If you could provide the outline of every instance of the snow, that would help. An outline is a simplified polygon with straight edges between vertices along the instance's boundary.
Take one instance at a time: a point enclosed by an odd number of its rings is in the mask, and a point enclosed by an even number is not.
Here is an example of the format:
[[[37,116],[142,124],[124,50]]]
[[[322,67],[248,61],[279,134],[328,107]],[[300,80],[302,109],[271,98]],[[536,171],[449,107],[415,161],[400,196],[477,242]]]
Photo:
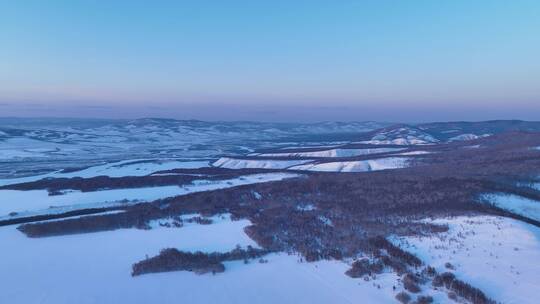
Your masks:
[[[238,159],[226,157],[222,157],[213,163],[212,166],[216,167],[232,169],[244,169],[248,168],[267,169],[285,169],[292,166],[309,162],[312,160],[285,160],[251,159]]]
[[[297,177],[297,174],[283,173],[270,173],[266,174],[256,174],[243,176],[236,178],[218,181],[200,180],[193,181],[191,184],[181,187],[177,186],[171,186],[151,187],[127,189],[115,189],[90,192],[70,191],[63,195],[49,196],[47,190],[32,190],[28,191],[12,190],[0,190],[0,216],[5,216],[12,212],[22,213],[17,216],[23,216],[33,215],[36,213],[57,213],[93,207],[100,207],[130,204],[159,199],[191,193],[225,188],[256,183],[280,180],[288,178]],[[46,209],[54,205],[57,208]]]
[[[324,216],[319,216],[318,218],[324,225],[329,226],[333,226],[333,222],[328,218]]]
[[[58,171],[50,173],[32,176],[8,179],[0,179],[0,186],[35,181],[45,178],[71,178],[75,177],[90,178],[98,176],[120,177],[129,176],[145,176],[158,171],[175,169],[180,168],[184,168],[188,169],[208,167],[210,162],[204,160],[200,161],[159,160],[137,159],[131,159],[116,162],[108,163],[102,165],[94,166],[76,171],[65,173]]]
[[[298,210],[303,211],[312,211],[318,209],[312,204],[308,204],[304,205],[299,205],[295,208]]]
[[[396,155],[410,156],[411,155],[420,155],[431,154],[434,152],[426,151],[412,151],[408,152],[404,152],[395,154]]]
[[[268,262],[263,264],[253,261],[248,264],[238,261],[225,263],[226,272],[215,275],[198,275],[188,272],[176,272],[149,274],[134,278],[130,276],[131,265],[149,256],[156,255],[161,249],[173,247],[186,251],[228,251],[234,249],[237,244],[243,247],[250,245],[256,247],[255,243],[244,234],[243,229],[251,222],[244,220],[236,221],[220,220],[210,225],[191,224],[181,228],[157,228],[149,230],[126,229],[88,234],[33,239],[27,238],[13,226],[0,228],[0,239],[10,245],[3,247],[0,262],[0,281],[2,288],[0,303],[21,304],[31,303],[52,304],[77,303],[81,304],[150,303],[244,303],[272,304],[277,303],[326,303],[347,304],[356,302],[360,299],[366,303],[395,303],[393,287],[398,276],[391,273],[382,274],[377,281],[381,289],[376,288],[373,283],[347,277],[344,273],[350,266],[340,261],[323,261],[315,263],[300,263],[297,256],[284,254],[272,254],[265,257]]]
[[[206,167],[210,166],[208,161],[188,161],[166,160],[127,160],[118,162],[106,164],[101,166],[95,166],[79,171],[69,173],[57,174],[60,177],[83,177],[87,178],[101,175],[105,175],[111,177],[136,176],[145,176],[157,171],[169,170],[183,168],[189,169]]]
[[[315,145],[303,146],[299,146],[283,147],[279,149],[281,150],[292,150],[306,148],[336,148],[338,147],[334,144],[335,145]],[[341,143],[336,143],[338,144],[347,143],[345,142],[339,142]],[[297,144],[293,142],[292,142],[289,144]]]
[[[255,150],[277,148],[286,144],[284,139],[299,135],[315,139],[315,135],[347,132],[351,134],[375,129],[387,125],[369,122],[296,124],[244,122],[209,122],[186,120],[147,119],[111,121],[32,119],[18,119],[3,118],[0,123],[2,145],[0,145],[0,176],[9,177],[11,172],[25,174],[31,170],[43,172],[61,168],[61,165],[84,163],[92,164],[105,160],[109,161],[128,158],[154,158],[158,156],[165,158],[216,158],[222,155]],[[336,141],[313,141],[307,140],[302,142],[303,146],[326,145]],[[5,163],[15,159],[16,164]]]
[[[262,195],[259,193],[255,191],[253,191],[253,196],[254,194],[255,199],[260,200],[262,199]]]
[[[476,139],[490,136],[492,134],[484,134],[480,135],[470,134],[463,134],[456,136],[449,139],[448,141],[450,142],[459,141],[463,141],[472,140]]]
[[[460,279],[480,289],[498,302],[511,304],[516,303],[537,303],[536,294],[540,286],[540,264],[536,263],[540,258],[540,228],[515,220],[503,217],[487,216],[467,217],[462,217],[439,219],[431,221],[438,224],[448,224],[450,229],[448,232],[429,237],[409,237],[397,238],[393,240],[404,249],[414,253],[426,263],[436,268],[438,272],[450,271],[443,265],[448,262],[456,268],[455,275]]]
[[[0,160],[8,160],[22,158],[37,157],[41,157],[46,156],[39,153],[35,153],[31,151],[20,150],[12,149],[3,149],[1,150],[0,151]]]
[[[308,164],[291,167],[288,169],[293,170],[321,171],[330,172],[360,172],[377,171],[382,170],[403,168],[408,166],[409,158],[391,157],[389,158],[385,158],[369,160],[336,162],[331,162]]]
[[[398,138],[394,139],[380,139],[382,140],[375,139],[367,141],[363,141],[359,143],[362,143],[366,144],[387,145],[424,145],[433,143],[433,142],[417,138]]]
[[[403,127],[401,128],[397,128],[385,130],[379,132],[368,141],[364,141],[361,143],[376,144],[383,144],[406,145],[420,145],[431,144],[439,142],[438,140],[428,133],[416,128],[410,127]]]
[[[120,201],[124,200],[140,202],[141,201],[150,201],[171,196],[178,195],[182,190],[177,186],[164,186],[162,187],[154,187],[131,189],[118,189],[89,192],[71,191],[62,195],[49,196],[47,190],[32,190],[28,191],[12,190],[0,190],[0,197],[2,201],[0,204],[0,215],[5,215],[11,212],[17,212],[38,211],[47,212],[47,208],[53,209],[60,207],[78,205],[85,208],[121,204]],[[67,211],[67,208],[60,208],[61,212]]]
[[[207,251],[230,251],[238,244],[244,246],[257,245],[243,233],[243,229],[250,222],[244,221],[224,221],[209,225],[186,226],[180,229],[156,229],[148,230],[126,229],[108,232],[38,239],[28,239],[13,226],[0,229],[0,239],[11,244],[3,249],[0,279],[3,291],[0,297],[0,303],[153,303],[152,297],[159,297],[155,290],[173,292],[176,284],[176,303],[181,295],[177,280],[170,281],[164,277],[130,278],[130,265],[148,256],[156,255],[162,248],[175,247],[190,251],[202,250]],[[205,285],[200,281],[190,285],[189,280],[194,278],[193,274],[183,277],[183,293],[189,292],[190,287],[198,286],[201,292]]]
[[[388,148],[354,149],[349,149],[341,148],[339,149],[334,149],[317,151],[301,152],[292,152],[270,153],[266,153],[260,154],[257,156],[272,157],[349,157],[365,155],[381,153],[393,152],[403,150],[402,148]]]
[[[540,221],[540,202],[530,199],[516,195],[510,194],[497,193],[495,194],[486,194],[481,197],[486,200],[492,204],[500,208],[507,210],[511,212],[534,220]]]
[[[56,156],[61,156],[72,153],[79,153],[83,150],[77,147],[63,143],[57,143],[38,140],[28,137],[13,137],[2,141],[2,145],[0,147],[0,161],[18,160],[25,159],[41,159]]]
[[[464,141],[478,139],[479,137],[478,135],[472,134],[462,134],[451,138],[448,140],[449,142],[460,141]]]

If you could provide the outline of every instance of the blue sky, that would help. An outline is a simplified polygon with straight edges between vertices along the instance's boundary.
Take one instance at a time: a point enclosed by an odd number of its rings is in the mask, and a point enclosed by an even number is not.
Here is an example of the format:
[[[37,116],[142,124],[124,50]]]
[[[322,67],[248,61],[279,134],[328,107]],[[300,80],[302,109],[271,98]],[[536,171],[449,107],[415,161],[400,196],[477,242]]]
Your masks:
[[[235,120],[242,119],[273,121],[292,120],[375,120],[398,121],[470,120],[515,118],[540,121],[540,1],[383,1],[54,1],[0,1],[0,116],[162,117]]]

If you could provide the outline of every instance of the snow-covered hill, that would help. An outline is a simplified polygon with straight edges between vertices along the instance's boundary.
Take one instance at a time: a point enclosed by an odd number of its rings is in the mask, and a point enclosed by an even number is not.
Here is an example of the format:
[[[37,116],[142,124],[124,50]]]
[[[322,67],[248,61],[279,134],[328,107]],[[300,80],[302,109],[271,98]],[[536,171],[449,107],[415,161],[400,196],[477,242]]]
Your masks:
[[[390,157],[388,158],[374,159],[366,160],[352,161],[330,162],[315,163],[293,166],[288,169],[292,170],[322,171],[329,172],[364,172],[404,168],[408,166],[409,159],[398,157]]]
[[[213,166],[222,168],[233,169],[252,169],[256,168],[261,169],[285,169],[291,167],[295,165],[302,164],[311,161],[309,160],[283,160],[261,159],[241,159],[225,157],[222,157],[212,164]]]
[[[405,145],[414,145],[433,144],[440,141],[434,137],[430,134],[421,130],[421,129],[411,126],[403,125],[395,126],[378,130],[374,133],[370,140],[364,141],[362,143],[375,144],[382,144]]]
[[[509,218],[486,216],[463,217],[440,219],[434,221],[435,223],[449,225],[449,232],[433,236],[397,238],[396,242],[404,248],[420,257],[440,272],[453,272],[459,278],[480,288],[501,303],[537,303],[536,293],[540,285],[540,264],[531,262],[540,259],[540,228]],[[441,299],[445,302],[450,302],[449,298]]]
[[[337,157],[349,157],[382,153],[394,152],[402,150],[401,148],[369,148],[361,149],[339,148],[331,149],[315,151],[295,152],[264,153],[256,154],[256,156],[265,157]]]
[[[448,140],[449,142],[460,141],[473,140],[484,137],[490,136],[490,134],[474,135],[476,134],[462,134],[451,138]]]
[[[259,150],[281,148],[295,144],[297,148],[344,144],[357,142],[380,145],[425,145],[452,141],[475,140],[491,134],[520,130],[540,130],[540,122],[501,121],[470,123],[462,122],[390,125],[386,123],[368,122],[327,122],[306,124],[294,123],[224,122],[209,122],[194,120],[157,119],[151,118],[130,120],[54,119],[28,119],[0,118],[0,178],[17,174],[24,175],[50,171],[55,169],[77,167],[83,159],[86,165],[98,164],[104,160],[113,161],[128,158],[217,158],[225,154],[242,155]],[[295,156],[316,157],[344,157],[365,154],[366,150],[336,150],[317,153],[295,153]]]

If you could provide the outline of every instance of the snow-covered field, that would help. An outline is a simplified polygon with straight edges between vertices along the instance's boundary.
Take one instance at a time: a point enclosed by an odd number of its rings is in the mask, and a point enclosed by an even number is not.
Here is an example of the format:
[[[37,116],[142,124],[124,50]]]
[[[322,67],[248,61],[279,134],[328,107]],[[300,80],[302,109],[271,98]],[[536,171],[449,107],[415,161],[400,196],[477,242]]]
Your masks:
[[[63,143],[52,143],[35,139],[30,137],[14,137],[3,140],[0,146],[0,161],[34,158],[45,158],[57,156],[61,156],[66,154],[80,152],[80,149]]]
[[[356,149],[350,149],[340,148],[338,149],[333,149],[317,151],[301,152],[290,152],[270,153],[266,153],[258,154],[258,156],[269,157],[349,157],[381,153],[394,152],[399,151],[404,149],[400,148],[378,148]]]
[[[423,151],[420,150],[416,151],[405,152],[394,154],[397,155],[407,156],[418,155],[424,155],[434,153],[429,151]]]
[[[498,207],[509,211],[516,214],[535,220],[540,221],[540,202],[534,200],[519,196],[511,194],[506,194],[499,193],[495,194],[488,194],[483,196],[483,198]]]
[[[299,164],[303,164],[312,161],[310,160],[283,160],[261,159],[238,159],[226,157],[222,157],[213,163],[212,166],[216,167],[232,169],[244,169],[248,168],[255,169],[285,169]]]
[[[295,170],[319,171],[334,172],[363,172],[393,169],[408,167],[409,158],[391,157],[389,158],[385,158],[369,160],[353,161],[331,162],[308,164],[291,167],[288,169]]]
[[[204,160],[192,161],[166,160],[128,160],[107,164],[100,166],[95,166],[80,171],[58,174],[57,177],[83,177],[87,178],[101,175],[105,175],[111,177],[136,176],[142,176],[150,174],[157,171],[168,170],[180,168],[200,168],[209,166],[209,162]]]
[[[9,179],[0,179],[0,185],[7,185],[11,184],[35,181],[45,178],[69,178],[76,177],[89,178],[99,176],[119,177],[128,176],[145,176],[157,171],[174,169],[179,168],[194,168],[209,167],[209,162],[205,160],[187,161],[160,159],[153,160],[151,159],[132,159],[108,163],[65,173],[60,171],[39,175]]]
[[[297,174],[283,173],[269,173],[265,174],[254,174],[226,180],[212,181],[203,179],[194,181],[190,184],[182,187],[176,186],[168,186],[125,189],[117,189],[88,192],[72,191],[61,195],[49,196],[47,190],[33,190],[29,191],[11,190],[0,190],[0,218],[5,218],[10,212],[18,212],[17,216],[25,216],[43,213],[56,213],[88,208],[131,204],[145,201],[149,201],[196,192],[219,189],[242,185],[279,180],[298,176]]]
[[[432,222],[440,224],[446,224],[450,227],[449,232],[430,237],[414,237],[398,238],[393,240],[403,248],[415,254],[426,263],[436,268],[438,272],[452,271],[460,279],[482,290],[490,297],[502,303],[515,304],[538,303],[537,293],[540,288],[540,264],[535,261],[540,261],[540,228],[515,220],[501,217],[487,216],[467,217],[463,216],[455,218],[439,219]],[[455,271],[449,270],[444,266],[448,262],[455,266]]]
[[[145,275],[134,278],[130,276],[132,264],[150,256],[156,255],[163,248],[173,247],[186,251],[229,251],[237,246],[257,245],[243,233],[243,227],[250,225],[248,221],[217,220],[211,225],[190,224],[180,228],[157,228],[149,230],[125,229],[106,232],[36,239],[28,239],[13,226],[0,227],[0,238],[4,245],[0,262],[0,281],[2,285],[0,303],[21,304],[35,303],[46,304],[59,304],[172,303],[258,303],[262,304],[285,303],[326,303],[347,304],[357,302],[359,298],[365,303],[392,303],[394,295],[392,287],[397,277],[393,274],[382,274],[376,284],[381,284],[381,289],[376,288],[373,283],[350,279],[343,273],[349,268],[346,263],[335,261],[325,261],[314,263],[299,263],[298,257],[284,254],[273,254],[265,257],[269,263],[262,264],[255,261],[245,265],[242,261],[225,263],[226,272],[215,275],[197,275],[187,272],[175,272]]]
[[[363,141],[359,143],[381,145],[421,145],[432,144],[430,143],[432,142],[421,139],[412,137],[411,138],[407,138],[385,139],[374,139],[367,141]]]
[[[8,149],[4,149],[0,150],[0,160],[8,160],[20,158],[37,157],[41,156],[41,153],[24,150]]]

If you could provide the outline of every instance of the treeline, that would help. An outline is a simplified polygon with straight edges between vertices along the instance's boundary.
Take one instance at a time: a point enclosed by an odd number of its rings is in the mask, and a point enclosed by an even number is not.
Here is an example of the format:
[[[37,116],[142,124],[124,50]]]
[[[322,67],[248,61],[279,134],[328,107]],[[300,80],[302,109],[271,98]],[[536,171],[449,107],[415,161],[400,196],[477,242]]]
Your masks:
[[[389,256],[393,257],[413,267],[419,267],[422,265],[422,261],[412,253],[408,252],[393,244],[385,238],[380,236],[369,239],[369,243],[377,250],[385,250]]]
[[[438,287],[444,287],[459,296],[475,304],[493,304],[496,302],[486,296],[482,291],[456,278],[454,274],[449,272],[446,272],[435,276],[432,282],[433,286]]]
[[[372,259],[364,258],[353,262],[349,270],[345,274],[353,278],[367,278],[383,272],[386,267],[390,268],[399,275],[402,276],[401,281],[405,290],[396,295],[396,299],[403,303],[409,303],[411,297],[407,292],[414,294],[419,294],[415,303],[431,303],[433,299],[421,294],[422,290],[420,286],[430,281],[434,287],[443,287],[447,289],[449,298],[456,300],[459,297],[473,304],[491,304],[495,303],[479,289],[456,278],[453,273],[447,272],[440,274],[431,266],[426,266],[420,271],[417,269],[424,264],[418,257],[396,246],[383,237],[370,238],[368,242],[371,247]]]
[[[248,246],[247,249],[237,248],[231,251],[224,253],[220,253],[186,252],[180,251],[174,248],[163,249],[157,256],[148,258],[132,265],[132,276],[136,276],[149,273],[177,271],[189,271],[198,274],[212,273],[214,274],[224,272],[225,268],[223,262],[227,261],[242,260],[247,261],[252,259],[259,258],[269,253],[269,251],[262,249],[258,249]]]

